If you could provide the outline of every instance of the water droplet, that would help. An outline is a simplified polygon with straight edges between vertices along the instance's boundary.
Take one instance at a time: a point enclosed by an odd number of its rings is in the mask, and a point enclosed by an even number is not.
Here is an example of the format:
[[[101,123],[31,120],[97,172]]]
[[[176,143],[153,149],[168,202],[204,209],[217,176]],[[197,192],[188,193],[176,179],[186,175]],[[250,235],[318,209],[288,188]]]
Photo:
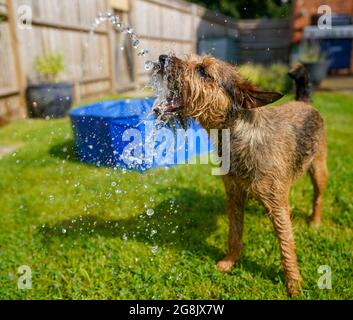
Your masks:
[[[140,41],[136,38],[132,40],[132,45],[135,49],[136,48],[139,46]]]
[[[148,216],[152,216],[154,214],[154,210],[152,209],[147,209],[146,213]]]
[[[154,254],[156,254],[158,250],[158,246],[154,246],[151,248],[151,252]]]
[[[138,56],[146,57],[144,56],[148,55],[149,51],[147,49],[143,49],[139,51]]]
[[[64,227],[62,230],[63,235],[64,233],[65,235],[67,231]]]

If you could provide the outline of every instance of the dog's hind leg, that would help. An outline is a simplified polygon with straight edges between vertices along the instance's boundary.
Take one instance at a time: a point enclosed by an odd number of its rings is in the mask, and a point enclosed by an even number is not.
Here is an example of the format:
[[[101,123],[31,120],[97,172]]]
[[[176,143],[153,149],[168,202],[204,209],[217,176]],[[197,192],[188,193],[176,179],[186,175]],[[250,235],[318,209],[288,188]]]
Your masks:
[[[314,190],[313,205],[313,211],[310,217],[310,222],[315,226],[319,226],[321,222],[321,211],[323,202],[323,198],[324,190],[327,184],[328,172],[326,160],[326,143],[324,139],[323,139],[320,144],[317,152],[310,168],[309,171]]]
[[[297,258],[295,250],[295,244],[291,220],[290,209],[288,201],[288,197],[289,191],[279,190],[278,191],[264,194],[259,198],[267,210],[276,232],[280,247],[282,264],[284,271],[287,289],[290,296],[294,296],[300,293],[301,279],[297,261]]]
[[[228,244],[229,249],[228,253],[225,258],[218,262],[217,266],[220,271],[225,272],[230,272],[236,261],[239,261],[240,257],[241,250],[243,246],[242,238],[243,232],[244,207],[246,199],[246,194],[240,188],[236,186],[235,182],[232,177],[224,176],[223,179],[225,187],[227,197],[226,202],[226,208],[228,216],[229,223],[229,227]]]
[[[297,257],[295,251],[295,245],[291,221],[290,216],[287,211],[290,209],[286,208],[281,208],[271,213],[272,217],[272,221],[275,228],[278,239],[279,240],[283,267],[286,281],[287,289],[290,296],[294,296],[298,294],[300,289],[300,284],[301,280],[298,266],[297,261]]]

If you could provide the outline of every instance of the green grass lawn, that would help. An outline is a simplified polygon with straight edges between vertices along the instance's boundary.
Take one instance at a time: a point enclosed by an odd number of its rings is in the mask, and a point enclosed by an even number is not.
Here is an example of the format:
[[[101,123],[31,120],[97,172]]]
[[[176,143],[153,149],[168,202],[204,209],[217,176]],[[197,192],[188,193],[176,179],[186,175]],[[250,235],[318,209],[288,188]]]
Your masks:
[[[216,271],[215,262],[224,256],[227,249],[227,221],[224,208],[224,192],[221,179],[211,175],[209,165],[187,165],[164,169],[151,170],[143,174],[90,166],[75,161],[72,149],[72,136],[69,119],[48,121],[34,120],[17,121],[0,129],[0,144],[22,144],[15,153],[3,157],[0,162],[0,299],[287,299],[281,266],[279,248],[271,223],[261,207],[256,202],[249,202],[246,209],[244,237],[245,244],[241,260],[229,275]],[[300,179],[291,190],[291,201],[299,264],[303,280],[303,291],[299,299],[353,299],[353,291],[353,94],[320,93],[315,96],[315,102],[325,119],[328,133],[330,178],[325,200],[323,226],[317,230],[310,228],[305,221],[311,210],[312,185],[307,177]],[[17,286],[18,276],[17,268],[26,264],[32,268],[32,290],[19,290]],[[317,272],[320,265],[329,265],[332,270],[332,290],[321,290],[316,283],[321,275]],[[147,209],[154,209],[152,217],[146,214]]]

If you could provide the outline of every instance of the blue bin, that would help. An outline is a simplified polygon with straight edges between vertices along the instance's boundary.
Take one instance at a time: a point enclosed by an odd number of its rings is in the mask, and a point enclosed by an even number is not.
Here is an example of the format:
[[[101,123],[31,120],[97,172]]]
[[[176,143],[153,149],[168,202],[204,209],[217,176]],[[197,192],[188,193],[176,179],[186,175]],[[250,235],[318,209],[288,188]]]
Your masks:
[[[320,41],[321,51],[326,53],[330,61],[329,69],[339,69],[350,68],[351,61],[352,43],[352,39],[324,39]]]
[[[352,43],[352,38],[336,38],[334,39],[324,39],[320,41],[321,51],[326,53],[330,61],[329,69],[346,69],[350,68],[351,61]],[[332,26],[333,28],[337,26],[345,26],[352,25],[352,17],[348,15],[337,14],[333,14],[331,18]]]
[[[160,125],[156,126],[156,120],[151,111],[154,99],[144,99],[122,100],[102,102],[88,105],[71,110],[70,115],[74,137],[74,145],[77,158],[82,162],[94,164],[98,166],[107,166],[120,167],[140,171],[144,171],[151,168],[170,166],[189,162],[198,155],[205,154],[212,150],[212,145],[205,130],[197,122],[191,122],[189,128],[194,129],[197,139],[186,139],[181,130],[176,137],[172,130]]]

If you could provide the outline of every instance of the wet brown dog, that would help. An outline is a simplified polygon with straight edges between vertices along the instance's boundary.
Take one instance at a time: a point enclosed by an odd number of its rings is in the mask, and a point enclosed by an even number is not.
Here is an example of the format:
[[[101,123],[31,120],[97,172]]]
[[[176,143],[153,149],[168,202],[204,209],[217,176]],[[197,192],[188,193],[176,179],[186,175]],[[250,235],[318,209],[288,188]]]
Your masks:
[[[299,293],[301,280],[297,262],[288,198],[291,185],[294,179],[308,170],[314,186],[313,212],[310,220],[316,225],[320,225],[323,194],[327,178],[326,155],[326,141],[323,121],[319,113],[309,104],[302,101],[292,101],[276,107],[262,107],[281,98],[281,94],[270,92],[260,92],[251,84],[240,77],[234,67],[212,57],[189,56],[185,61],[173,56],[161,55],[159,61],[159,74],[166,88],[164,112],[183,119],[190,118],[198,120],[206,130],[230,128],[230,172],[223,177],[227,198],[226,205],[229,221],[229,251],[225,258],[217,263],[221,271],[228,272],[240,258],[242,242],[244,205],[247,198],[251,197],[257,199],[266,208],[275,229],[279,241],[288,294],[292,296]]]

